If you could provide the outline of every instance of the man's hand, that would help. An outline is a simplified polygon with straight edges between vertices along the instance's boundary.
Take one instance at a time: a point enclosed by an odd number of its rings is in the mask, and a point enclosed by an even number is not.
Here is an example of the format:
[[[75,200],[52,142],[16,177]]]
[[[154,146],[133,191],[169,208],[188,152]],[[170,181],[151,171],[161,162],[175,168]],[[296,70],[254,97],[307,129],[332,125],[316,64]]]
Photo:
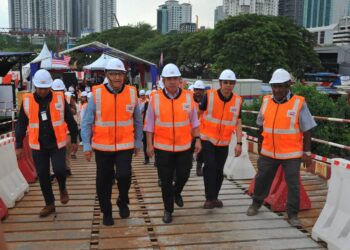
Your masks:
[[[241,154],[242,150],[242,146],[237,144],[235,148],[235,157],[239,157]]]
[[[89,163],[91,161],[92,155],[92,151],[85,151],[84,154],[85,158]]]
[[[311,155],[309,156],[305,154],[303,154],[302,159],[302,161],[305,165],[308,170],[310,169],[312,162],[312,161]]]
[[[147,154],[151,159],[154,155],[154,148],[152,144],[148,144],[147,147],[147,151],[146,152]]]
[[[72,143],[71,146],[71,151],[73,155],[76,154],[76,153],[78,149],[78,147],[76,143]]]
[[[134,155],[135,157],[138,156],[139,152],[140,152],[140,148],[135,148],[134,151]]]
[[[23,148],[17,148],[19,149],[15,149],[16,153],[16,156],[19,161],[23,156],[24,152]]]
[[[195,154],[198,154],[202,149],[201,141],[198,139],[196,139],[194,151]]]

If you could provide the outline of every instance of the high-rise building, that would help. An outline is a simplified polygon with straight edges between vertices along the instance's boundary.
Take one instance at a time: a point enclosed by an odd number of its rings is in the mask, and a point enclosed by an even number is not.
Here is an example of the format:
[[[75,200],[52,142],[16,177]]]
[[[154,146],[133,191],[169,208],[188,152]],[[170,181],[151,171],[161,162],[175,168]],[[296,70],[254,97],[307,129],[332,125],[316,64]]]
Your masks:
[[[270,15],[277,16],[278,12],[278,0],[223,0],[223,7],[224,15],[225,17],[230,16],[236,16],[243,13]]]
[[[157,31],[163,34],[167,33],[168,31],[168,13],[167,6],[165,5],[160,5],[157,11]]]
[[[192,33],[197,31],[197,27],[196,23],[184,23],[180,24],[180,32],[187,33]]]
[[[304,4],[304,0],[279,0],[279,6],[278,15],[281,16],[286,16],[292,19],[295,23],[299,25],[303,25]]]
[[[217,6],[214,13],[214,25],[216,25],[219,21],[223,20],[225,16],[224,15],[223,6],[221,5],[219,6]]]
[[[327,26],[331,24],[331,20],[333,5],[333,1],[331,0],[304,0],[304,11],[303,26],[307,28],[314,27],[316,27]]]
[[[60,30],[64,30],[74,37],[80,37],[82,30],[88,30],[91,32],[98,32],[109,29],[115,26],[116,21],[114,16],[116,13],[116,0],[33,0],[9,0],[9,22],[11,28],[30,29]]]
[[[180,24],[185,23],[192,23],[192,5],[188,3],[179,4],[179,1],[175,0],[168,0],[164,4],[159,6],[157,10],[157,30],[163,34],[174,31],[180,31]]]

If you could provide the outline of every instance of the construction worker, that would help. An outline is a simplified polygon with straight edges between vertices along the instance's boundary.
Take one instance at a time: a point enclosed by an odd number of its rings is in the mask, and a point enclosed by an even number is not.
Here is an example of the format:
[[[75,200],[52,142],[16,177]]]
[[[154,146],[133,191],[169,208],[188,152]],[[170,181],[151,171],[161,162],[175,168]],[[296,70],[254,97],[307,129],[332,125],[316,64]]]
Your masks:
[[[146,113],[148,108],[148,104],[150,92],[151,91],[147,90],[147,96],[145,90],[140,90],[139,93],[140,97],[139,102],[141,112],[143,121],[143,123],[144,125]],[[143,164],[146,165],[150,163],[149,158],[147,154],[147,147],[146,132],[143,132],[143,140],[142,138],[143,143],[144,159],[145,159]]]
[[[66,187],[66,170],[67,168],[65,159],[66,153],[67,131],[67,124],[71,137],[72,147],[72,152],[76,152],[77,148],[77,140],[78,128],[68,104],[64,99],[63,93],[59,92],[51,91],[52,79],[48,71],[41,69],[36,72],[33,78],[35,89],[35,93],[29,93],[24,95],[16,129],[16,154],[19,159],[23,154],[23,140],[26,135],[28,127],[29,143],[31,149],[42,192],[45,200],[45,206],[39,213],[39,217],[45,217],[55,212],[55,200],[50,179],[50,160],[59,185],[60,200],[63,205],[69,202],[69,196]]]
[[[103,224],[109,226],[114,224],[111,201],[112,185],[114,174],[114,167],[116,164],[116,176],[119,192],[119,196],[117,200],[117,204],[119,208],[119,214],[121,218],[126,218],[130,215],[128,194],[131,183],[131,165],[133,152],[136,156],[142,146],[142,119],[137,100],[137,92],[136,88],[124,84],[126,76],[125,66],[121,60],[115,58],[108,61],[105,70],[108,83],[97,85],[93,87],[92,96],[88,102],[88,106],[82,121],[81,130],[85,158],[90,162],[92,155],[92,148],[94,149],[97,168],[96,185],[97,192],[101,210],[103,214]]]
[[[82,144],[81,131],[80,126],[81,124],[86,111],[88,103],[88,94],[92,92],[87,93],[86,91],[82,91],[81,94],[80,102],[79,106],[78,117],[79,133],[80,145],[84,145]]]
[[[205,93],[205,86],[203,81],[199,80],[198,80],[192,85],[193,87],[193,97],[196,110],[197,110],[198,116],[199,118],[199,106],[203,97]],[[203,151],[202,151],[198,153],[196,157],[196,172],[197,176],[203,176],[202,170],[203,160]],[[192,145],[193,150],[194,148],[195,140],[193,140]]]
[[[71,169],[71,137],[69,133],[67,134],[66,151],[66,157],[67,175],[69,176],[72,174]],[[65,91],[65,86],[64,82],[60,79],[55,79],[53,82],[51,87],[52,91],[55,91],[62,92],[64,95]],[[55,178],[55,174],[51,175],[51,181]]]
[[[173,64],[168,64],[163,68],[162,75],[165,88],[152,94],[146,116],[146,124],[144,128],[147,135],[147,152],[150,158],[155,154],[155,159],[158,172],[161,182],[162,195],[165,211],[164,210],[163,222],[168,223],[172,222],[172,215],[174,208],[174,201],[179,207],[183,207],[183,201],[181,193],[189,177],[192,164],[191,141],[193,136],[196,140],[194,153],[199,153],[201,149],[201,144],[199,136],[199,123],[194,105],[193,97],[191,92],[179,88],[181,74],[177,66]],[[176,170],[176,180],[173,187],[173,178]]]
[[[300,198],[300,186],[299,182],[300,166],[302,161],[306,164],[306,168],[311,166],[311,130],[316,124],[311,114],[303,97],[292,94],[290,89],[291,81],[290,75],[285,69],[278,69],[274,71],[270,83],[272,90],[272,95],[264,96],[262,105],[257,118],[257,124],[260,128],[258,141],[259,145],[258,172],[256,176],[253,198],[253,202],[246,212],[248,216],[256,215],[264,200],[268,194],[278,168],[281,164],[283,168],[288,189],[287,209],[288,221],[292,226],[297,227],[301,225],[298,217]]]
[[[66,100],[70,107],[73,115],[75,118],[77,114],[77,108],[75,96],[75,91],[73,86],[70,86],[67,92],[65,92],[65,96]],[[71,159],[75,159],[77,158],[75,153],[72,152],[70,147],[67,147],[66,152],[67,150],[67,154]],[[77,119],[76,120],[77,122]],[[70,173],[71,175],[71,172]]]
[[[236,83],[236,77],[234,72],[229,69],[225,69],[220,75],[219,79],[220,89],[216,90],[208,90],[199,107],[202,113],[200,130],[203,149],[204,168],[203,172],[205,188],[205,194],[206,200],[203,206],[206,209],[220,208],[223,207],[223,203],[218,197],[223,181],[223,170],[228,154],[229,145],[233,134],[237,137],[237,142],[234,153],[237,158],[241,153],[242,139],[241,116],[241,110],[242,98],[232,92]]]

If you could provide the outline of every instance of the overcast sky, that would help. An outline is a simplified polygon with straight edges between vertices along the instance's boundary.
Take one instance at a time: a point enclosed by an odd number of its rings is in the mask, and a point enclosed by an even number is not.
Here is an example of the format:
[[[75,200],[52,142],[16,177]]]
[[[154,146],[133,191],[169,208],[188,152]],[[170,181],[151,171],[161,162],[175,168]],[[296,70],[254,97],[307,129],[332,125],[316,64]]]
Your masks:
[[[117,0],[117,15],[120,25],[135,24],[139,22],[145,22],[150,24],[156,27],[156,10],[159,5],[163,4],[166,0]],[[198,15],[199,17],[199,26],[214,27],[214,11],[217,6],[222,4],[223,0],[180,0],[179,3],[186,3],[190,2],[192,5],[192,21],[195,22],[195,16]],[[0,0],[0,27],[9,27],[8,14],[8,0]]]

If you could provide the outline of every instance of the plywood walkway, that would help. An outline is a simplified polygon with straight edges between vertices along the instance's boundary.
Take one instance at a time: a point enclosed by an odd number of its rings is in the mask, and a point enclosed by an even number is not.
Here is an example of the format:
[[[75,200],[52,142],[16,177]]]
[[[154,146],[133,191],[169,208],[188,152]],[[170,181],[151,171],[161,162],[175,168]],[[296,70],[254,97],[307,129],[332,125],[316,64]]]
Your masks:
[[[187,249],[322,249],[322,246],[312,240],[307,231],[311,228],[324,204],[325,196],[325,183],[316,176],[306,175],[302,177],[307,183],[306,188],[310,194],[315,208],[302,213],[302,221],[306,230],[300,230],[290,227],[284,218],[283,214],[276,214],[263,207],[258,215],[254,217],[245,216],[246,209],[252,200],[244,193],[249,181],[231,181],[225,180],[220,195],[224,203],[224,208],[209,210],[202,209],[204,198],[204,189],[202,177],[197,177],[193,167],[190,179],[183,193],[184,203],[184,208],[175,208],[173,223],[165,225],[162,221],[163,209],[160,188],[158,187],[156,171],[152,164],[146,166],[142,164],[142,157],[133,160],[133,182],[130,190],[131,216],[127,219],[120,219],[116,204],[113,210],[115,225],[111,227],[104,227],[101,222],[102,217],[100,213],[95,191],[95,162],[87,163],[79,152],[77,160],[73,160],[73,176],[68,179],[68,188],[71,199],[68,205],[62,206],[57,202],[57,215],[42,219],[37,216],[40,209],[44,205],[38,183],[31,185],[29,193],[9,212],[9,216],[4,222],[3,226],[7,242],[10,249],[41,249],[45,250],[94,249],[164,249],[168,248]],[[118,196],[114,185],[113,204]],[[57,183],[53,186],[58,197]],[[254,164],[255,156],[251,155]]]

